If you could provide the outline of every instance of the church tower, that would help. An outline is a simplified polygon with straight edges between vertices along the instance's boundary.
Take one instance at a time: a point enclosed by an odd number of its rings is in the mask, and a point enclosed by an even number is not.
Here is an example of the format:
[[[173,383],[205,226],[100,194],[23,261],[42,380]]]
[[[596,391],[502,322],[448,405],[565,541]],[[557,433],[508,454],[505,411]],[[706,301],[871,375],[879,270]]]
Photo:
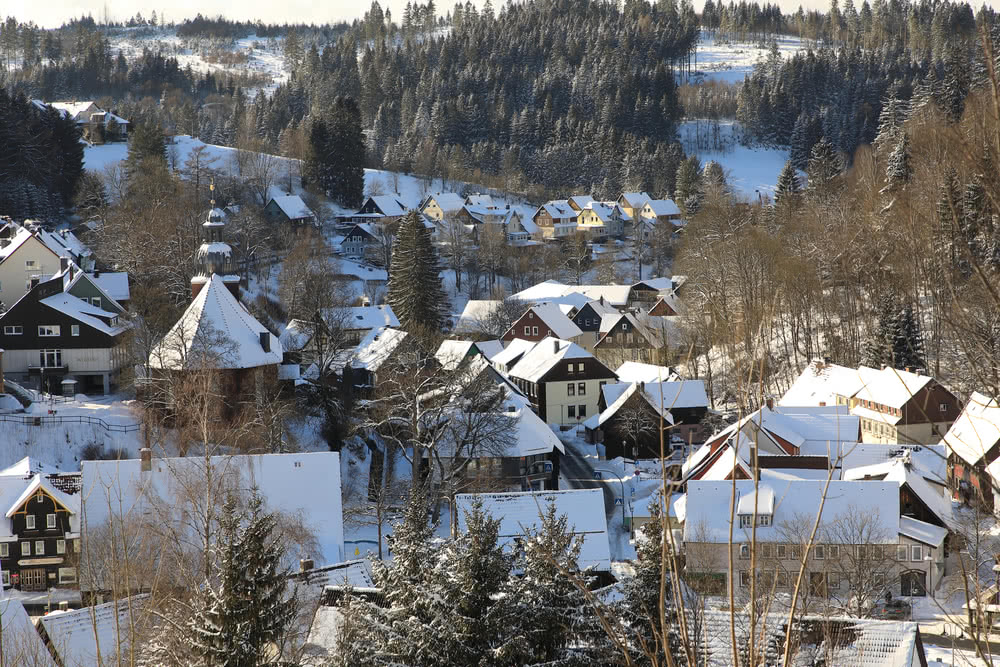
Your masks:
[[[240,278],[237,274],[232,248],[224,239],[225,219],[225,212],[217,207],[214,197],[214,181],[210,186],[213,196],[207,220],[202,224],[202,243],[195,254],[200,267],[199,274],[192,278],[191,283],[192,300],[194,299],[213,274],[219,275],[231,293],[238,299]]]

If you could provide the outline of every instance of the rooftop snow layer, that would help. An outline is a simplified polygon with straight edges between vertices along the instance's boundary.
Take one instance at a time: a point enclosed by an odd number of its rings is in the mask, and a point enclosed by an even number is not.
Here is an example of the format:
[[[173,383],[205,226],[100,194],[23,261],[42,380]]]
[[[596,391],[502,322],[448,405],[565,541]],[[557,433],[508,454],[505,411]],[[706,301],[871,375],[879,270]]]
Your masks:
[[[615,372],[621,382],[656,382],[677,381],[681,380],[680,376],[670,367],[660,366],[640,362],[628,361],[622,364]]]
[[[358,345],[351,363],[353,368],[365,369],[373,372],[378,370],[390,357],[392,353],[407,336],[407,332],[389,327],[381,327],[372,330],[364,337]]]
[[[127,654],[128,648],[126,642],[130,634],[125,628],[129,627],[130,613],[136,622],[143,606],[149,597],[148,593],[133,597],[68,611],[62,611],[42,616],[39,620],[64,667],[89,667],[100,664],[112,664],[116,656]],[[118,632],[119,624],[123,627],[123,632]],[[124,640],[121,645],[118,640],[119,636]]]
[[[577,490],[517,493],[473,494],[458,494],[455,501],[458,514],[458,526],[460,531],[466,531],[466,514],[476,499],[482,501],[484,511],[501,522],[498,541],[512,549],[516,539],[526,537],[529,531],[538,527],[540,519],[550,502],[554,503],[557,516],[566,515],[568,522],[568,531],[582,542],[577,565],[582,569],[590,567],[600,570],[610,570],[610,549],[603,493],[600,489]]]
[[[215,368],[226,369],[252,368],[282,363],[283,351],[280,341],[253,317],[228,289],[220,276],[213,274],[177,322],[155,347],[150,357],[150,364],[153,368],[178,370],[195,367],[206,363]],[[269,350],[265,351],[261,344],[260,335],[265,333],[270,339]]]
[[[787,406],[802,406],[837,405],[837,396],[849,398],[858,392],[864,383],[858,370],[830,363],[814,362],[806,367],[780,400],[778,405]]]
[[[552,368],[559,362],[570,359],[594,359],[593,355],[575,343],[552,337],[546,337],[525,354],[510,371],[509,375],[532,382],[537,382]]]
[[[1000,405],[997,401],[977,392],[973,392],[959,417],[952,425],[944,437],[944,442],[948,449],[971,465],[977,464],[1000,439]]]
[[[286,216],[290,221],[316,218],[313,212],[298,195],[287,195],[272,197],[272,200]]]

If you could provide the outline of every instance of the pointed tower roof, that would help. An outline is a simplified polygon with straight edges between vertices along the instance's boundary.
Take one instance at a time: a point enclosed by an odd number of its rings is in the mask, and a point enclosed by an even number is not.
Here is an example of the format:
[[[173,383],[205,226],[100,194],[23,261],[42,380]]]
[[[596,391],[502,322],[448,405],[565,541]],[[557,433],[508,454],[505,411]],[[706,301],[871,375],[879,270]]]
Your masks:
[[[283,350],[280,341],[255,319],[232,294],[220,276],[213,273],[179,320],[156,346],[150,356],[150,366],[157,369],[178,370],[197,368],[204,360],[211,359],[211,366],[220,369],[235,369],[252,368],[282,363]]]

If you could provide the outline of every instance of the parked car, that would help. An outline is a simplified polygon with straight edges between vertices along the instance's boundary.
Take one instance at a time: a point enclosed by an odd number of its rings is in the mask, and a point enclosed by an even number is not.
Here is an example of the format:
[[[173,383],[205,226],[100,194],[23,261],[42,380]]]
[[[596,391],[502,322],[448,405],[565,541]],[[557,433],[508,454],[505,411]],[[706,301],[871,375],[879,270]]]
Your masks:
[[[876,606],[873,613],[874,618],[890,620],[906,620],[911,618],[911,606],[909,602],[899,599],[894,599],[889,601],[880,601]]]

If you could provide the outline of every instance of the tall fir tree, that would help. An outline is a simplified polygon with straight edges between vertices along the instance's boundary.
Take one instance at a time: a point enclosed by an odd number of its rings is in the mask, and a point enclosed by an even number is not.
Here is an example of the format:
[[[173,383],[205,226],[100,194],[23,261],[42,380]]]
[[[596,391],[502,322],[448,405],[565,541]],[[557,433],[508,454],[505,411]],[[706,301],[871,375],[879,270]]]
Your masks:
[[[254,488],[248,502],[245,516],[238,512],[235,497],[227,500],[220,526],[218,581],[206,582],[189,623],[193,652],[201,658],[203,664],[219,667],[252,667],[269,664],[274,646],[281,644],[296,613],[297,601],[294,595],[286,596],[287,572],[282,569],[284,550],[280,536],[276,534],[277,520],[273,515],[264,511],[262,498]]]
[[[901,129],[898,133],[896,142],[887,158],[886,173],[886,188],[891,191],[904,187],[911,179],[913,170],[911,162],[909,137],[907,133]]]
[[[396,314],[403,329],[410,331],[424,327],[439,331],[446,322],[450,308],[450,300],[443,287],[440,275],[442,270],[437,253],[431,242],[431,232],[423,225],[419,212],[411,211],[402,219],[394,244],[386,300]]]
[[[794,206],[800,195],[800,189],[799,178],[795,167],[789,159],[785,164],[779,175],[775,191],[774,202],[776,206],[785,207]]]
[[[863,362],[867,366],[878,369],[888,365],[895,366],[895,354],[900,336],[900,309],[898,299],[892,291],[887,289],[883,291],[878,301],[876,325],[865,345]]]
[[[925,369],[926,365],[923,336],[919,318],[914,312],[910,304],[906,304],[902,309],[898,318],[898,324],[893,353],[894,367],[898,369]]]
[[[826,137],[822,137],[812,148],[807,169],[808,183],[808,188],[813,191],[819,191],[827,187],[841,171],[843,166],[841,159],[830,142]]]

